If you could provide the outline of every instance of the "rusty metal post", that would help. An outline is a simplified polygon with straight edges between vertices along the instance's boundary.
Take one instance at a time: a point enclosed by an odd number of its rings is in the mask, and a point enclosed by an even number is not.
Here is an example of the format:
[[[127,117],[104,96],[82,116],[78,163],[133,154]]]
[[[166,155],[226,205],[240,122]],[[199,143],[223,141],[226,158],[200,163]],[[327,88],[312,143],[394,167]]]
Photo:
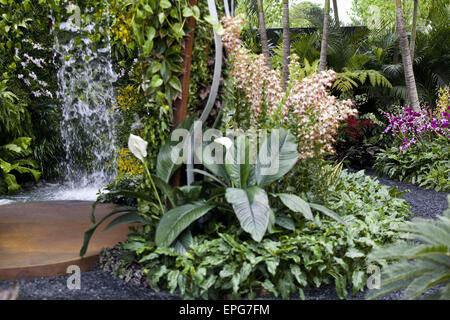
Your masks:
[[[183,73],[180,80],[182,89],[181,93],[181,97],[176,100],[174,104],[173,111],[173,116],[172,127],[175,128],[184,121],[187,115],[188,102],[189,96],[189,88],[191,68],[193,44],[194,43],[195,23],[195,17],[189,17],[186,22],[186,26],[189,31],[184,40],[182,51],[183,60],[182,67]],[[181,178],[181,169],[178,169],[174,174],[171,180],[171,186],[179,186]],[[189,3],[190,6],[196,5],[197,1],[195,0],[190,0]]]

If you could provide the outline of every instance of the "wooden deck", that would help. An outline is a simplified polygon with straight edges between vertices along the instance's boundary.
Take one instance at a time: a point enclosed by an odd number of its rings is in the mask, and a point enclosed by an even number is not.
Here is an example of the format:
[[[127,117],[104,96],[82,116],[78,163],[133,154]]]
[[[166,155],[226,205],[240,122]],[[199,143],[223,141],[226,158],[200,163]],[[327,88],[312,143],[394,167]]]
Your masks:
[[[90,220],[91,208],[91,202],[79,201],[49,201],[43,202],[18,203],[0,206],[0,280],[11,280],[62,275],[66,275],[68,265],[77,265],[84,271],[91,269],[97,264],[100,250],[105,247],[112,247],[116,244],[125,240],[129,231],[128,226],[123,225],[112,228],[107,231],[103,231],[110,219],[106,221],[97,229],[92,238],[87,252],[84,258],[80,259],[79,252],[83,242],[84,232],[93,225]],[[110,212],[115,205],[102,204],[97,206],[96,217],[97,221]]]

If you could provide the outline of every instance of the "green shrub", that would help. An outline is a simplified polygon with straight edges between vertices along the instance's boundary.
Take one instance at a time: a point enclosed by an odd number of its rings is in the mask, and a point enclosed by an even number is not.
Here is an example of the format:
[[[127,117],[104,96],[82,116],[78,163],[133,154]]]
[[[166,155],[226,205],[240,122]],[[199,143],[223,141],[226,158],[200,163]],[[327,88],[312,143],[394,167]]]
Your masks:
[[[421,186],[438,191],[450,191],[450,151],[448,139],[439,135],[437,138],[430,141],[425,140],[423,143],[412,146],[405,152],[394,146],[376,155],[376,161],[374,166],[378,174],[386,176],[390,178],[402,181],[419,184]]]
[[[132,206],[137,206],[137,201],[133,198],[124,196],[116,193],[119,190],[137,190],[142,178],[141,175],[135,177],[131,177],[126,174],[112,181],[105,186],[103,191],[98,195],[97,201],[99,202],[112,203],[121,205]]]

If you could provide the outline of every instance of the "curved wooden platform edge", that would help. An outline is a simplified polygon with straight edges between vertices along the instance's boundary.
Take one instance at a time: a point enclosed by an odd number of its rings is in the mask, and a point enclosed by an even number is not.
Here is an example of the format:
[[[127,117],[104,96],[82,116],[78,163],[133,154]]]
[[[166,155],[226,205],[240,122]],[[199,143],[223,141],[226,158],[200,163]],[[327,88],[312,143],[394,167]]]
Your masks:
[[[92,269],[96,266],[98,261],[99,254],[86,257],[53,264],[48,264],[29,266],[17,267],[0,269],[0,280],[14,280],[27,279],[56,276],[69,275],[67,272],[67,268],[72,265],[76,265],[80,267],[80,271],[88,271]]]
[[[102,230],[111,219],[106,220],[104,225],[98,228],[91,239],[88,250],[82,259],[79,255],[79,251],[82,245],[84,232],[93,225],[90,219],[92,202],[78,201],[47,201],[43,202],[17,203],[0,206],[0,280],[15,280],[54,276],[69,275],[66,270],[71,264],[79,267],[81,271],[88,271],[96,266],[101,249],[105,247],[112,247],[116,244],[124,241],[129,233],[129,226],[125,225],[117,226],[106,231]],[[117,206],[109,204],[98,204],[95,215],[97,222]]]

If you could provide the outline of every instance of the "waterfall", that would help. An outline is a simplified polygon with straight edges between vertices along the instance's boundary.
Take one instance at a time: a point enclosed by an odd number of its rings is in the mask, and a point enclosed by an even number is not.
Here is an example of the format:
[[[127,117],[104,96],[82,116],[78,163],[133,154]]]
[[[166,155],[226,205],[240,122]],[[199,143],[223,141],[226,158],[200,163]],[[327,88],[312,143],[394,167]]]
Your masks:
[[[59,24],[58,30],[54,30],[55,40],[54,48],[55,54],[54,62],[60,66],[57,76],[58,84],[57,96],[60,103],[62,113],[61,128],[61,139],[66,156],[60,165],[64,169],[63,183],[52,183],[41,181],[33,188],[13,195],[4,196],[0,201],[0,205],[16,202],[23,202],[53,200],[96,200],[98,190],[105,186],[114,176],[116,167],[114,156],[116,150],[115,141],[115,133],[116,121],[113,111],[115,100],[114,82],[118,79],[118,75],[113,71],[109,35],[100,27],[103,37],[94,41],[90,38],[98,35],[95,24],[91,23],[85,27],[77,27],[71,21]]]
[[[114,162],[115,144],[115,118],[112,110],[115,100],[113,83],[118,79],[112,67],[109,38],[106,36],[99,40],[93,41],[89,38],[94,34],[96,28],[92,24],[80,29],[68,23],[61,23],[60,28],[55,34],[55,49],[60,66],[57,76],[58,82],[58,90],[57,95],[60,101],[62,110],[61,135],[65,151],[65,159],[61,165],[64,169],[64,189],[81,189],[83,194],[93,189],[97,190],[106,184],[114,176],[115,168]]]

